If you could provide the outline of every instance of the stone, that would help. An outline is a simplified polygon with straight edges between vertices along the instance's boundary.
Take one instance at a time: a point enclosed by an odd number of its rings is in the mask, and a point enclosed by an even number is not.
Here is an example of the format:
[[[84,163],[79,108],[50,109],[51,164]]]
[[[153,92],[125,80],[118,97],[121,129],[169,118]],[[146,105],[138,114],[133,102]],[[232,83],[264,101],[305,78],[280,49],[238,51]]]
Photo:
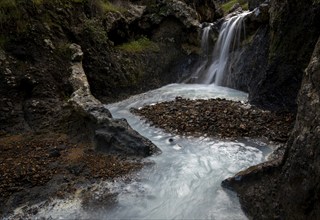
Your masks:
[[[267,24],[269,21],[269,13],[270,5],[266,3],[262,3],[264,4],[261,4],[252,11],[254,12],[250,14],[249,17],[251,21],[249,22],[257,22],[261,24]]]
[[[129,156],[140,157],[147,157],[160,152],[159,149],[152,144],[151,141],[142,138],[139,133],[130,128],[126,120],[114,120],[111,125],[97,129],[95,132],[95,137],[96,149],[99,151],[109,153],[118,153]]]
[[[240,11],[242,10],[241,6],[238,2],[232,6],[228,12],[228,14],[231,13],[235,12]]]
[[[55,47],[50,39],[44,39],[45,44],[52,50],[55,50]]]
[[[265,2],[265,0],[248,0],[248,6],[250,11],[251,11],[258,7],[261,3]]]
[[[69,103],[79,112],[90,120],[94,135],[93,139],[95,140],[95,147],[97,151],[109,153],[118,153],[126,156],[143,157],[149,156],[155,153],[161,152],[152,142],[142,136],[137,132],[132,129],[126,120],[117,120],[113,119],[109,111],[104,107],[102,103],[91,94],[90,87],[85,73],[83,69],[81,59],[74,59],[79,54],[83,55],[83,53],[80,46],[73,43],[71,48],[74,53],[71,58],[72,62],[71,71],[71,75],[69,79],[74,91],[71,96]]]
[[[69,47],[69,48],[71,51],[72,55],[71,60],[74,62],[78,62],[82,61],[83,57],[83,53],[80,46],[76,44],[71,44]]]
[[[223,16],[223,12],[221,8],[219,6],[216,1],[210,0],[182,0],[185,2],[197,12],[199,16],[199,20],[201,23],[204,22],[212,22],[219,18],[222,18]]]
[[[6,60],[6,56],[4,51],[0,48],[0,61],[2,61],[2,62]]]

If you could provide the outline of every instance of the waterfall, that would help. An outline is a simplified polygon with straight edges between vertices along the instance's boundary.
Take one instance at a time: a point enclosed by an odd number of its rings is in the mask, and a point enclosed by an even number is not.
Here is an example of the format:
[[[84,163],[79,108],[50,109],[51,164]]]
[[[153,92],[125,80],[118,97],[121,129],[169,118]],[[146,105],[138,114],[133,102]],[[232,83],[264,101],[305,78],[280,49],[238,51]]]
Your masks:
[[[251,12],[244,12],[242,13],[226,19],[222,25],[220,31],[219,36],[214,48],[212,57],[205,54],[209,51],[208,46],[209,46],[210,32],[211,25],[207,26],[203,30],[201,42],[202,50],[205,53],[204,59],[196,70],[192,77],[192,81],[197,83],[208,84],[214,83],[218,85],[221,85],[223,81],[224,75],[231,71],[228,67],[228,62],[230,58],[232,52],[240,45],[241,37],[245,35],[245,31],[243,23],[245,16]]]

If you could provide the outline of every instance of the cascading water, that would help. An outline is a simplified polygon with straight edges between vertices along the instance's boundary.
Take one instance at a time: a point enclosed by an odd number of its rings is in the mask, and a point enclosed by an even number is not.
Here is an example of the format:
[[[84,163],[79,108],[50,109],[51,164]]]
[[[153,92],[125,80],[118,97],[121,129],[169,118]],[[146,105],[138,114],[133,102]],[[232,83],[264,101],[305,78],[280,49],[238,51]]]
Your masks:
[[[107,193],[114,193],[118,197],[110,208],[101,203],[101,207],[83,207],[82,198],[76,196],[69,199],[46,201],[31,207],[22,207],[7,219],[27,218],[38,219],[162,219],[226,219],[230,220],[246,219],[240,207],[238,199],[235,194],[227,190],[222,189],[220,185],[221,181],[248,167],[266,160],[271,151],[267,144],[254,140],[237,140],[229,141],[203,137],[199,138],[184,137],[167,133],[151,126],[130,113],[130,107],[139,108],[147,104],[171,100],[178,96],[192,99],[225,98],[237,101],[246,101],[248,97],[245,93],[215,85],[185,84],[172,84],[147,93],[135,96],[121,102],[106,106],[115,118],[126,118],[131,126],[141,134],[149,139],[161,149],[163,154],[149,158],[154,162],[154,166],[147,166],[139,172],[129,181],[116,180],[112,182],[105,181],[98,184],[94,183],[93,192],[98,201]],[[196,72],[197,82],[209,84],[211,83],[220,84],[227,69],[227,65],[230,50],[235,47],[239,40],[241,33],[243,19],[247,12],[228,19],[223,25],[213,53],[213,61],[206,56],[205,61]],[[209,46],[208,42],[210,26],[203,29],[202,50],[207,50]]]
[[[190,81],[198,83],[209,84],[214,83],[217,85],[221,85],[225,74],[226,74],[230,71],[227,67],[228,62],[230,58],[230,53],[236,49],[239,46],[242,35],[242,32],[245,36],[245,31],[243,23],[244,19],[250,12],[244,12],[234,16],[227,19],[222,25],[217,42],[216,43],[213,51],[212,58],[208,59],[208,56],[204,56],[205,58],[200,65],[196,71],[192,76]],[[206,47],[208,46],[209,34],[211,25],[203,29],[202,39],[201,46],[202,44],[202,49],[205,54],[209,51]]]

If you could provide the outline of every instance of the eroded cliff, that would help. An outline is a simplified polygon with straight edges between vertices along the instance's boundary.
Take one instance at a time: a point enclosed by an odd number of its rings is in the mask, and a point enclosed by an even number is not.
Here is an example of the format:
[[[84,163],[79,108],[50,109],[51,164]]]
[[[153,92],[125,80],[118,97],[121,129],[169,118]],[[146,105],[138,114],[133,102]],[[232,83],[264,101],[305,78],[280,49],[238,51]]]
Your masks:
[[[269,26],[264,26],[259,29],[253,43],[263,50],[254,52],[259,57],[252,60],[257,69],[253,69],[258,76],[252,76],[248,79],[254,79],[256,86],[249,87],[250,98],[253,103],[278,109],[293,110],[297,107],[297,115],[295,125],[288,142],[283,150],[283,155],[263,164],[251,167],[224,181],[222,185],[237,191],[244,210],[251,219],[318,219],[320,214],[319,203],[320,190],[319,185],[319,160],[320,156],[319,151],[319,110],[320,38],[320,29],[316,22],[319,18],[320,4],[316,1],[275,1],[271,1]],[[250,52],[254,51],[252,47]]]

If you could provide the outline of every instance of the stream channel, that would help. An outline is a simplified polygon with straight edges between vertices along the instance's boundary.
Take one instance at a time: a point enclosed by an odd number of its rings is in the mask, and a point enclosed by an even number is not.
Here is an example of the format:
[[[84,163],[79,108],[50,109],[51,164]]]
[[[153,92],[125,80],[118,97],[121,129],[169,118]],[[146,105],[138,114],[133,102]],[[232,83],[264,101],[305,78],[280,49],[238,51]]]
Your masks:
[[[272,152],[272,148],[262,141],[243,138],[239,140],[222,140],[205,137],[196,138],[174,135],[157,128],[151,126],[139,117],[130,113],[130,108],[139,108],[143,106],[165,101],[173,100],[178,96],[191,99],[223,98],[236,101],[246,102],[248,94],[213,84],[208,85],[202,84],[172,84],[130,98],[121,102],[110,104],[106,106],[111,112],[114,118],[125,118],[134,129],[149,139],[162,150],[162,153],[145,159],[147,165],[139,171],[129,176],[112,181],[105,181],[86,186],[90,193],[101,202],[93,207],[83,207],[81,192],[69,199],[54,199],[50,201],[46,201],[28,208],[31,213],[33,209],[37,210],[36,215],[32,214],[32,219],[168,219],[199,219],[232,220],[247,219],[240,207],[239,200],[235,193],[221,187],[221,182],[225,179],[248,167],[265,161]],[[4,219],[15,219],[19,216],[25,216],[23,208],[18,208],[13,215]],[[110,194],[116,196],[111,204],[105,200]]]
[[[179,136],[167,133],[160,129],[151,126],[137,116],[130,113],[129,108],[139,108],[145,105],[171,100],[178,96],[191,99],[225,98],[231,100],[246,102],[248,94],[231,89],[214,85],[186,84],[172,84],[143,94],[134,96],[126,100],[105,106],[111,111],[114,118],[126,118],[131,126],[141,134],[149,139],[162,150],[162,153],[145,159],[151,163],[128,179],[120,179],[110,182],[95,183],[95,190],[91,192],[98,198],[107,193],[115,193],[117,202],[106,207],[83,209],[81,197],[64,200],[55,200],[49,203],[39,204],[36,219],[57,219],[201,219],[232,220],[247,219],[242,211],[236,194],[221,187],[221,181],[252,165],[265,161],[272,150],[267,144],[261,141],[242,138],[242,140],[221,140],[205,137],[199,138]]]
[[[229,219],[246,219],[241,209],[237,196],[233,192],[223,189],[220,185],[222,180],[235,174],[241,170],[266,160],[271,150],[266,144],[260,141],[243,139],[242,141],[220,140],[205,137],[199,138],[185,137],[169,134],[160,129],[152,127],[139,118],[129,112],[129,108],[137,108],[158,102],[173,100],[178,96],[191,99],[223,98],[231,100],[246,102],[247,94],[239,91],[214,85],[192,84],[172,84],[141,95],[134,96],[124,101],[106,106],[115,118],[126,118],[131,126],[141,134],[149,139],[162,150],[162,154],[151,158],[156,165],[143,169],[139,174],[139,180],[133,182],[124,188],[118,198],[119,205],[105,213],[100,213],[95,217],[109,219]]]

